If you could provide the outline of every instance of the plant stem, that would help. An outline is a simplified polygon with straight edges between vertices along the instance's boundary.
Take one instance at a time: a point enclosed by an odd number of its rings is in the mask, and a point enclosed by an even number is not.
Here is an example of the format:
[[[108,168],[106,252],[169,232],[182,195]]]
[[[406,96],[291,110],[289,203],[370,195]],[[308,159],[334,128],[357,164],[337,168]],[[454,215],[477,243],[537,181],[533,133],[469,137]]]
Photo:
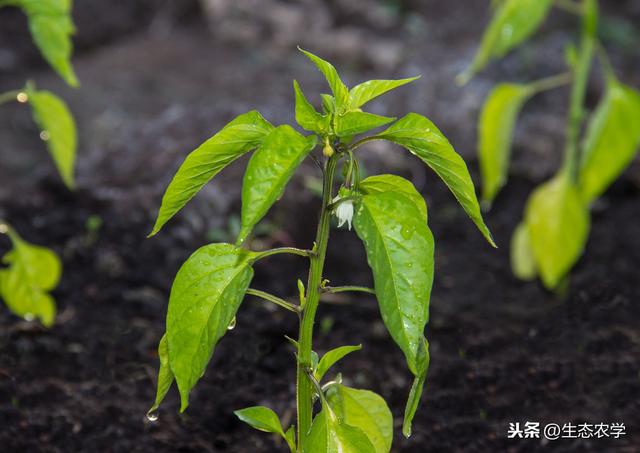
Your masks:
[[[282,247],[268,250],[261,252],[256,256],[255,260],[259,260],[271,256],[281,254],[292,254],[301,256],[306,257],[310,257],[314,255],[313,251],[300,249],[292,247]]]
[[[569,84],[573,78],[573,74],[569,72],[565,72],[539,80],[530,84],[531,88],[535,93],[539,93],[543,91],[547,91],[553,89]]]
[[[579,139],[584,113],[584,103],[586,95],[587,85],[595,47],[596,20],[594,9],[588,6],[596,7],[592,0],[583,0],[582,8],[583,14],[580,50],[579,60],[574,68],[574,80],[571,93],[570,108],[566,136],[566,145],[564,155],[563,171],[574,184],[577,180],[579,165]]]
[[[329,293],[352,292],[362,292],[370,294],[376,294],[374,289],[366,287],[358,286],[339,286],[337,287],[324,287],[322,292]]]
[[[300,307],[294,304],[288,302],[278,297],[260,290],[250,288],[246,290],[246,294],[258,297],[262,299],[273,303],[277,305],[295,313],[300,313]]]
[[[582,6],[578,3],[572,0],[556,0],[555,5],[557,7],[572,14],[578,15],[582,15]]]
[[[10,102],[15,101],[17,101],[17,98],[18,94],[22,91],[18,90],[12,90],[0,94],[0,105]]]
[[[302,452],[302,444],[311,427],[314,386],[307,375],[312,366],[311,357],[314,321],[320,298],[322,277],[329,235],[331,212],[328,208],[332,198],[332,186],[339,155],[336,153],[328,159],[324,171],[322,205],[314,249],[316,253],[311,258],[306,294],[306,301],[303,312],[300,327],[298,344],[296,397],[297,407],[298,451]]]

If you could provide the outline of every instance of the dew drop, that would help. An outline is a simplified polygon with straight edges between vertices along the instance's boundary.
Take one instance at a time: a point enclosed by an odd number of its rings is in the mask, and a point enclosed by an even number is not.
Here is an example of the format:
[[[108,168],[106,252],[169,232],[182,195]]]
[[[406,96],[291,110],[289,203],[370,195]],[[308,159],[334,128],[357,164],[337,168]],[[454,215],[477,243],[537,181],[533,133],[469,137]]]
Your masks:
[[[29,322],[33,321],[35,318],[34,314],[30,313],[26,313],[24,316],[24,319]]]
[[[229,324],[227,328],[227,330],[233,330],[236,326],[237,321],[235,316],[234,316]]]
[[[9,229],[8,225],[4,224],[5,223],[0,223],[0,234],[7,234],[9,230]]]
[[[146,414],[147,419],[151,422],[154,422],[158,420],[159,416],[159,412],[157,408],[151,408]]]
[[[41,140],[46,141],[48,141],[50,138],[50,134],[48,131],[44,130],[42,132],[41,130],[40,136]]]
[[[21,103],[25,103],[28,101],[28,97],[27,93],[23,92],[19,92],[16,97],[16,100]]]

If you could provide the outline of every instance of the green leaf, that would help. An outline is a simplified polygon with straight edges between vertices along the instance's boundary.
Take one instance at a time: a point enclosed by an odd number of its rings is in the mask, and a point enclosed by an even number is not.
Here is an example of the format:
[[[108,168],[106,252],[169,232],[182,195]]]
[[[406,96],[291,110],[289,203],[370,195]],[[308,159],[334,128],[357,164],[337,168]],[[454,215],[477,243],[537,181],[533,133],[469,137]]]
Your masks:
[[[407,401],[404,414],[403,427],[403,435],[408,439],[412,433],[412,423],[416,412],[420,404],[422,394],[430,362],[430,358],[428,349],[429,345],[427,339],[423,338],[419,345],[417,357],[417,370]]]
[[[337,362],[352,352],[362,349],[362,345],[357,345],[353,346],[342,346],[331,350],[324,354],[322,358],[317,364],[315,368],[315,379],[320,382],[328,370]]]
[[[420,76],[397,80],[371,80],[360,84],[351,89],[350,93],[350,108],[354,109],[361,107],[370,101],[387,92],[412,82],[420,78]]]
[[[640,146],[640,92],[622,84],[611,78],[608,80],[606,93],[596,110],[589,124],[584,145],[582,163],[579,176],[579,187],[583,200],[588,204],[605,192],[612,182],[616,180],[632,161]]]
[[[251,111],[237,117],[227,125],[219,132],[188,155],[171,182],[165,192],[156,222],[150,236],[155,235],[162,227],[168,221],[207,183],[226,166],[244,154],[260,146],[266,135],[275,128],[256,111]]]
[[[397,192],[411,199],[420,211],[422,218],[428,219],[427,206],[421,194],[419,193],[411,182],[397,175],[385,174],[379,175],[371,176],[360,182],[359,188],[363,194],[368,195],[377,194],[387,192]]]
[[[241,230],[238,236],[237,244],[242,244],[253,228],[264,216],[277,199],[281,197],[287,184],[295,171],[309,153],[316,145],[317,136],[305,137],[289,126],[283,125],[273,130],[265,137],[261,146],[254,154],[249,162],[244,177],[242,193],[242,201]]]
[[[313,54],[298,47],[299,50],[311,60],[325,77],[332,91],[336,104],[336,110],[340,112],[347,106],[349,98],[349,92],[347,87],[342,81],[335,68],[332,64],[324,60]]]
[[[526,281],[531,281],[535,279],[537,275],[536,263],[532,248],[528,228],[523,222],[516,227],[512,237],[510,252],[512,270],[515,276],[520,279]]]
[[[496,86],[485,101],[480,118],[479,127],[479,160],[483,184],[483,201],[490,204],[506,182],[512,144],[513,133],[517,117],[523,105],[533,93],[532,87],[525,85],[504,83]]]
[[[484,34],[479,48],[471,64],[458,78],[459,83],[463,84],[468,82],[474,75],[485,67],[491,59],[502,57],[515,47],[530,37],[539,27],[546,17],[553,4],[553,0],[505,0],[498,6],[490,24]]]
[[[157,410],[162,402],[175,379],[174,375],[170,368],[169,361],[168,342],[166,332],[160,340],[158,348],[158,354],[160,362],[160,367],[158,375],[156,396],[155,401],[148,413],[150,414]]]
[[[3,256],[2,261],[8,267],[0,269],[0,296],[5,302],[8,308],[16,315],[26,318],[37,317],[45,327],[51,327],[54,323],[56,312],[54,297],[47,293],[56,287],[61,276],[62,266],[60,259],[53,251],[47,248],[30,244],[20,238],[14,230],[9,230],[9,235],[12,241],[13,249]]]
[[[360,111],[349,111],[336,117],[335,118],[336,125],[335,130],[335,134],[340,137],[349,137],[360,134],[385,125],[395,121],[396,118],[386,117]]]
[[[28,100],[32,108],[33,116],[36,123],[41,130],[41,136],[45,141],[46,145],[65,184],[70,188],[74,188],[74,168],[76,156],[77,140],[76,124],[73,117],[64,101],[49,91],[31,89],[27,89]]]
[[[304,129],[311,132],[314,132],[320,135],[327,135],[330,131],[330,115],[323,115],[316,111],[314,107],[309,102],[303,93],[297,81],[294,80],[295,102],[295,112],[296,122]]]
[[[188,406],[188,394],[203,374],[217,344],[232,322],[253,276],[252,261],[256,255],[252,252],[227,244],[210,244],[197,250],[181,267],[172,286],[166,322],[170,368],[173,372],[181,395],[181,412]]]
[[[297,449],[296,440],[296,430],[294,426],[291,426],[285,433],[285,439],[290,450],[290,453],[296,453]]]
[[[328,94],[321,94],[322,104],[325,114],[331,114],[335,113],[335,98],[332,96]]]
[[[235,411],[233,412],[240,420],[248,424],[258,430],[278,434],[286,440],[286,437],[280,422],[279,418],[275,412],[269,408],[262,406],[255,406]]]
[[[590,227],[590,219],[588,210],[584,205],[577,190],[567,179],[564,175],[560,174],[550,181],[542,185],[531,195],[526,208],[525,219],[537,268],[545,287],[552,290],[556,289],[582,254],[587,240]]]
[[[337,417],[345,423],[362,430],[372,444],[375,453],[390,453],[393,437],[393,418],[391,412],[383,398],[371,391],[354,389],[340,384],[330,385],[327,391],[327,401]]]
[[[71,37],[75,32],[71,14],[72,0],[11,0],[5,4],[21,7],[28,17],[30,31],[34,41],[45,59],[70,86],[78,86],[78,81],[70,61],[73,48]]]
[[[495,243],[489,230],[483,220],[473,183],[464,160],[457,154],[447,139],[433,123],[425,117],[411,112],[375,137],[388,140],[404,147],[419,158],[435,171],[450,189],[463,208],[491,245],[495,247]]]
[[[375,448],[365,433],[357,427],[351,426],[336,416],[329,405],[323,401],[323,407],[321,412],[315,417],[309,434],[305,442],[304,453],[376,453]]]
[[[391,336],[404,353],[408,367],[416,378],[405,419],[405,433],[410,431],[410,424],[418,404],[428,365],[425,348],[424,329],[428,321],[429,305],[434,269],[434,240],[422,211],[412,199],[399,192],[387,192],[363,196],[358,204],[354,219],[356,232],[365,245],[368,263],[373,272],[375,290],[383,320]]]

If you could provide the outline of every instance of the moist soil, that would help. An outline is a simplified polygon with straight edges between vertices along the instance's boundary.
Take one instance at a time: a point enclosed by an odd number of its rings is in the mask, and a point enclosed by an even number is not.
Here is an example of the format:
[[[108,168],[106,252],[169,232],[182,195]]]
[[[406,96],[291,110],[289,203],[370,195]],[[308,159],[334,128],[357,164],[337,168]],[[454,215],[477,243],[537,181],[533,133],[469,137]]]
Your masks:
[[[78,118],[81,141],[77,191],[69,192],[61,185],[21,106],[9,106],[1,113],[0,217],[8,218],[26,240],[54,248],[64,259],[64,276],[54,295],[60,307],[56,325],[50,331],[0,311],[0,452],[285,452],[286,446],[271,436],[251,429],[234,418],[234,409],[260,404],[272,407],[288,425],[294,420],[295,372],[293,351],[283,335],[297,336],[297,317],[248,298],[238,313],[237,326],[220,341],[207,372],[193,391],[189,410],[179,415],[177,391],[170,392],[155,423],[144,417],[154,397],[158,360],[155,348],[162,334],[170,285],[180,264],[200,245],[227,238],[228,225],[240,208],[239,183],[245,162],[235,163],[154,238],[145,240],[166,184],[186,153],[236,114],[256,106],[274,122],[291,120],[290,78],[305,81],[305,91],[324,88],[321,81],[295,53],[265,55],[250,46],[231,51],[221,38],[213,39],[199,15],[185,21],[182,9],[169,31],[137,32],[119,40],[107,31],[99,45],[90,39],[75,61],[84,88],[70,92],[38,64],[22,63],[44,85],[64,94]],[[572,274],[569,293],[564,299],[544,291],[538,283],[520,283],[510,273],[508,243],[530,191],[551,174],[561,148],[566,95],[543,95],[526,108],[516,143],[516,156],[510,182],[486,217],[500,248],[496,251],[486,244],[440,181],[394,148],[372,148],[364,163],[371,173],[385,167],[413,180],[428,201],[430,225],[436,238],[436,275],[427,334],[431,347],[431,367],[411,439],[400,436],[402,412],[411,381],[402,355],[385,331],[374,298],[340,295],[320,305],[314,348],[320,353],[338,345],[363,343],[363,350],[347,357],[335,369],[349,385],[374,390],[387,399],[396,420],[393,452],[640,452],[640,284],[639,168],[635,164],[593,209],[591,236],[584,256]],[[376,109],[398,114],[410,109],[431,115],[466,157],[476,181],[473,122],[485,91],[498,79],[518,76],[518,60],[511,59],[462,90],[450,80],[469,58],[481,27],[473,17],[483,4],[475,0],[469,11],[457,10],[449,22],[424,15],[429,33],[441,41],[426,43],[409,34],[405,60],[393,76],[423,72],[416,97],[401,93]],[[268,224],[254,244],[259,247],[284,245],[311,246],[320,199],[306,189],[320,176],[311,163],[303,170],[269,216]],[[530,421],[545,423],[626,423],[627,432],[621,439],[506,439],[509,423]],[[362,245],[353,232],[333,229],[328,253],[326,277],[334,284],[372,284]],[[257,263],[253,286],[290,298],[296,293],[295,281],[307,274],[304,259],[280,256]],[[366,78],[368,68],[343,61],[348,80]],[[629,83],[639,86],[637,59],[620,70]],[[551,50],[571,34],[569,29],[543,39]],[[561,55],[550,59],[529,49],[532,60],[561,66]],[[1,79],[6,90],[21,80],[13,71]],[[464,19],[471,24],[465,35],[452,37]],[[611,12],[624,15],[632,1]],[[0,236],[0,252],[9,249],[8,241]],[[625,62],[628,55],[616,53],[614,61]],[[597,81],[590,89],[591,97],[599,94]],[[561,30],[568,19],[556,19]]]

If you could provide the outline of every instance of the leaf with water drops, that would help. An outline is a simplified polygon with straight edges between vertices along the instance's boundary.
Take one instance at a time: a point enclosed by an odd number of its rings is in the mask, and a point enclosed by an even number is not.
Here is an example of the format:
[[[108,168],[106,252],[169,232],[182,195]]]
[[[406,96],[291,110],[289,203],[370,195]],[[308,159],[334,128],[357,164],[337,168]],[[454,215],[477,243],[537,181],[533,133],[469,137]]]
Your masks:
[[[315,370],[314,376],[317,381],[320,382],[328,370],[336,363],[347,355],[358,350],[362,349],[362,345],[355,345],[353,346],[342,346],[329,351],[322,357],[314,368]]]
[[[381,116],[361,111],[349,111],[335,117],[335,134],[340,137],[350,137],[367,132],[382,126],[386,125],[395,120],[395,118]]]
[[[46,145],[65,184],[70,188],[74,188],[74,171],[77,143],[77,134],[75,121],[68,107],[64,101],[49,91],[28,88],[26,92],[28,101],[31,106],[35,122],[41,130],[41,138],[45,141]]]
[[[254,154],[249,162],[244,176],[242,194],[241,230],[238,236],[237,244],[241,244],[247,237],[255,225],[261,220],[271,207],[282,195],[286,186],[295,171],[316,144],[316,136],[305,137],[286,124],[276,128],[267,135],[259,148]]]
[[[404,353],[407,364],[415,379],[405,418],[405,435],[410,434],[410,424],[418,404],[428,365],[427,353],[425,349],[424,329],[428,321],[430,297],[434,273],[434,238],[428,226],[426,217],[415,200],[397,191],[363,195],[358,205],[354,219],[356,232],[364,244],[369,265],[373,272],[375,290],[384,323],[391,336]]]
[[[447,139],[433,123],[425,117],[414,113],[409,113],[380,134],[376,135],[375,138],[388,140],[402,146],[418,157],[437,173],[449,188],[468,215],[491,245],[496,246],[492,236],[482,217],[473,182],[466,165],[461,156],[457,154]]]
[[[363,105],[372,100],[387,92],[395,89],[412,82],[420,78],[420,76],[396,80],[371,80],[361,83],[350,90],[350,108],[354,109],[362,107]]]
[[[272,409],[262,406],[254,406],[243,409],[234,411],[234,414],[242,421],[256,429],[265,432],[269,432],[278,434],[285,438],[285,434],[278,416]]]
[[[265,137],[275,128],[256,111],[251,111],[237,117],[229,123],[220,131],[189,154],[180,167],[165,192],[157,218],[150,236],[156,234],[163,226],[169,220],[206,184],[225,167],[244,154],[260,146]]]
[[[410,181],[397,175],[383,174],[368,177],[360,182],[359,189],[364,194],[377,194],[387,192],[397,192],[411,199],[420,211],[423,218],[428,220],[428,214],[425,200]]]
[[[147,413],[147,418],[151,421],[156,421],[158,418],[158,409],[175,379],[175,377],[169,365],[169,357],[167,336],[165,332],[160,341],[158,348],[158,355],[160,362],[160,367],[158,375],[156,396],[154,404]]]
[[[484,34],[480,46],[471,64],[458,78],[459,83],[466,83],[478,72],[483,69],[491,59],[502,57],[515,47],[530,37],[539,27],[546,17],[553,4],[553,0],[504,0],[497,7],[490,24]]]
[[[203,374],[217,344],[232,322],[253,276],[252,262],[256,254],[229,244],[210,244],[197,250],[181,267],[172,286],[166,324],[170,369],[174,373],[181,397],[181,411],[185,410],[188,404],[189,393]]]
[[[0,269],[0,296],[5,302],[8,308],[15,314],[29,320],[37,317],[46,328],[53,325],[56,313],[55,301],[49,292],[57,286],[61,275],[62,265],[58,256],[51,250],[47,248],[30,244],[23,240],[13,229],[9,229],[8,233],[12,241],[13,249],[3,256],[2,261],[8,267]]]

